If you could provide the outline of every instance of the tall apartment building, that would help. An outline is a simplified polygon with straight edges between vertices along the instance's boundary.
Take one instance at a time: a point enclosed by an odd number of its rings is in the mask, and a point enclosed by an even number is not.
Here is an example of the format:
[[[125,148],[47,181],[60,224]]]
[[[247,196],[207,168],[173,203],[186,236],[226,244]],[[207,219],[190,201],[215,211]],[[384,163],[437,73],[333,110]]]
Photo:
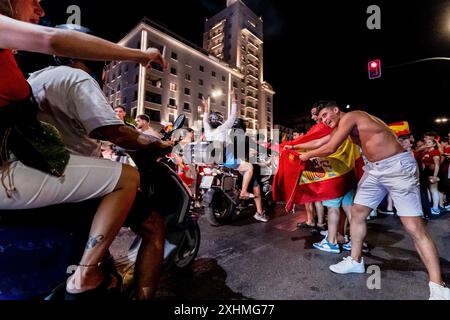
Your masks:
[[[262,81],[262,41],[253,37],[251,31],[240,29],[239,34],[230,38],[239,40],[239,45],[243,46],[243,35],[247,36],[245,44],[249,49],[253,44],[252,51],[256,56],[245,58],[245,63],[239,64],[215,54],[209,50],[203,49],[176,35],[148,19],[144,19],[118,43],[128,47],[144,50],[150,47],[158,48],[170,65],[168,69],[163,70],[156,65],[150,70],[143,67],[138,64],[126,62],[111,63],[107,68],[104,92],[113,106],[124,105],[129,116],[134,117],[138,114],[147,114],[150,118],[152,127],[159,128],[162,121],[172,122],[181,112],[187,116],[186,126],[201,130],[203,111],[201,106],[201,98],[220,92],[221,96],[211,99],[211,109],[222,113],[227,117],[231,107],[229,96],[230,89],[234,88],[238,95],[240,114],[247,119],[249,131],[255,134],[257,129],[267,129],[272,133],[273,117],[272,97],[274,93],[270,86]],[[229,5],[224,11],[233,7]],[[254,65],[248,65],[252,60]],[[263,34],[257,33],[261,38]]]
[[[241,110],[241,116],[245,117],[252,129],[268,129],[270,132],[273,127],[273,98],[274,92],[270,84],[264,82],[263,71],[263,20],[258,16],[240,0],[227,0],[227,7],[216,15],[206,21],[205,28],[203,45],[204,49],[214,56],[226,62],[231,66],[238,69],[244,76],[243,81],[244,85],[242,88],[243,100],[243,106]]]

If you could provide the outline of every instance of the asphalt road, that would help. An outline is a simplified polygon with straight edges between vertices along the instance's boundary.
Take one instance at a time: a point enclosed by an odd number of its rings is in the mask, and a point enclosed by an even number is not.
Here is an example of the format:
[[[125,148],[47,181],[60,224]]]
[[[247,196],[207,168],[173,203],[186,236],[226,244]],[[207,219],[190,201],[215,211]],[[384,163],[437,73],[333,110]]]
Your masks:
[[[217,227],[209,226],[205,218],[199,219],[202,233],[201,247],[197,259],[189,270],[183,271],[165,271],[162,276],[156,298],[164,300],[169,299],[185,300],[236,299],[276,300],[367,299],[401,299],[427,299],[429,294],[427,274],[414,248],[412,241],[404,231],[398,218],[391,216],[379,217],[368,222],[368,242],[373,248],[370,253],[365,255],[366,266],[373,266],[370,274],[336,275],[327,268],[349,254],[346,252],[339,254],[322,252],[312,247],[312,243],[319,241],[323,238],[316,232],[297,229],[297,223],[306,220],[303,207],[294,214],[285,214],[279,205],[268,223],[257,222],[250,216],[242,216],[230,224]],[[428,222],[427,226],[438,247],[445,281],[450,282],[450,213]],[[130,236],[128,232],[122,232],[116,244],[115,255],[120,254]]]

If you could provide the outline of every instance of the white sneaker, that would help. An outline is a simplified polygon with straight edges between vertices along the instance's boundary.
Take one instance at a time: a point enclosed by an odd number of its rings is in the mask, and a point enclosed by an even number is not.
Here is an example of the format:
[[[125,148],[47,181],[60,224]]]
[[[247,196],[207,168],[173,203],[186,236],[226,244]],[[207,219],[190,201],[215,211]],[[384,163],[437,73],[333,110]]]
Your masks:
[[[330,266],[329,268],[332,272],[340,274],[355,273],[365,273],[365,269],[364,262],[363,258],[361,258],[361,262],[359,263],[354,260],[353,260],[351,256],[347,256],[349,257],[344,257],[342,261],[336,264]]]
[[[429,300],[450,300],[450,289],[445,286],[436,284],[436,283],[430,281],[429,284],[430,291],[430,295]]]
[[[320,234],[326,237],[328,236],[328,230],[324,230],[320,231]]]
[[[261,214],[257,212],[253,217],[257,220],[263,222],[268,222],[269,220],[268,216],[264,213],[261,213]]]

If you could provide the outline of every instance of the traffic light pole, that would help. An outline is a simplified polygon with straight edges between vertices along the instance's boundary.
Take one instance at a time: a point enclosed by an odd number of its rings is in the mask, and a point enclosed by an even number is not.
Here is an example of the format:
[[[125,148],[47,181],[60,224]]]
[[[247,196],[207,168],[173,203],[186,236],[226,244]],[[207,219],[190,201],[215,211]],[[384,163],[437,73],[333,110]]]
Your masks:
[[[450,58],[446,57],[430,57],[432,58],[427,58],[415,60],[408,62],[395,65],[391,66],[384,67],[384,69],[388,69],[398,67],[414,64],[422,62],[431,61],[450,61]]]

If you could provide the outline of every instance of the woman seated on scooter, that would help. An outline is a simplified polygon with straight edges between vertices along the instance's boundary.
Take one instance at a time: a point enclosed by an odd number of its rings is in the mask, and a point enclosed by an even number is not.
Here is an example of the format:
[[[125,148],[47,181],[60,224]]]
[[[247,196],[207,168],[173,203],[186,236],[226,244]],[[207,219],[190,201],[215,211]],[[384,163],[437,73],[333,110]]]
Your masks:
[[[155,61],[165,66],[165,62],[157,49],[150,49],[145,52],[120,46],[102,39],[72,31],[54,29],[35,25],[44,14],[39,0],[0,0],[0,69],[2,73],[0,80],[0,137],[2,141],[0,152],[0,178],[3,189],[0,193],[0,210],[13,210],[43,207],[61,203],[74,203],[93,198],[103,198],[94,217],[85,250],[79,264],[74,273],[69,278],[66,285],[66,298],[71,299],[105,296],[110,288],[115,287],[119,279],[103,274],[100,264],[110,245],[126,218],[135,198],[139,183],[139,175],[136,170],[126,165],[105,160],[72,155],[63,169],[64,176],[60,177],[26,165],[12,154],[8,142],[11,134],[19,126],[36,125],[35,111],[37,107],[32,98],[32,93],[29,86],[15,62],[12,49],[97,60],[131,60],[146,66]]]

